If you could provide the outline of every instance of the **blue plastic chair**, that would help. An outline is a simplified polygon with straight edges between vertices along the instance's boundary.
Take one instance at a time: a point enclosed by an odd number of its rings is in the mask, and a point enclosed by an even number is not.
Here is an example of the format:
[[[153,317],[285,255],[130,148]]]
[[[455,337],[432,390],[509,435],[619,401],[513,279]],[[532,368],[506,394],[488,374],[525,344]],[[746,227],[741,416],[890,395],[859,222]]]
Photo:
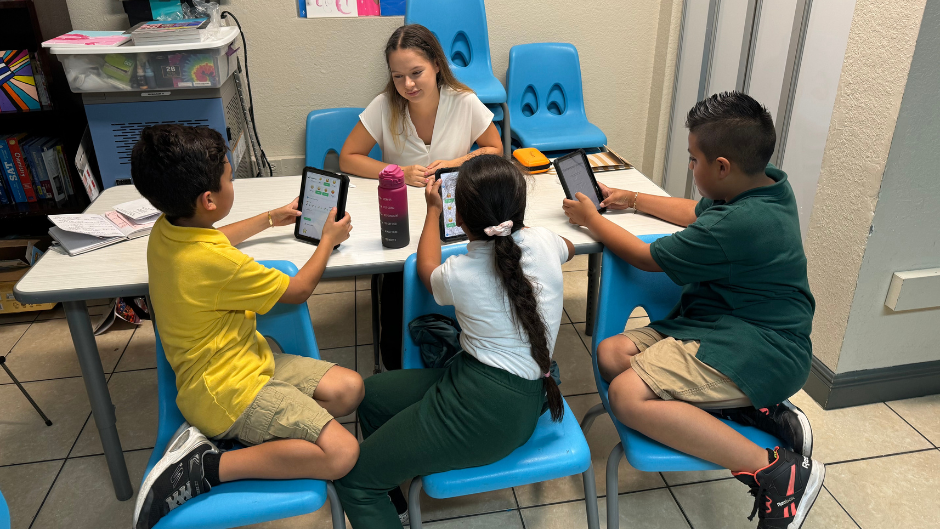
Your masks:
[[[156,525],[154,529],[225,529],[307,514],[320,509],[328,498],[330,502],[334,529],[345,528],[345,520],[340,501],[331,483],[321,480],[298,479],[294,480],[242,480],[221,484],[208,492],[194,498],[181,507],[173,510]],[[278,303],[270,312],[257,316],[257,329],[262,335],[272,337],[285,353],[320,358],[307,305]],[[144,474],[144,479],[162,456],[172,436],[185,420],[176,405],[177,390],[175,374],[166,359],[155,321],[154,330],[156,337],[159,411],[159,423],[156,443]],[[261,261],[263,265],[274,268],[292,276],[297,273],[297,267],[288,261]]]
[[[580,65],[577,49],[572,45],[564,43],[538,43],[518,45],[511,47],[507,75],[508,103],[512,137],[524,147],[533,147],[545,152],[600,147],[607,143],[606,135],[597,127],[589,122],[585,113]]]
[[[467,495],[526,485],[581,473],[584,486],[588,528],[595,529],[599,528],[595,481],[589,446],[568,403],[564,402],[564,419],[559,423],[552,422],[548,411],[540,417],[531,438],[523,445],[501,460],[492,464],[417,477],[412,481],[409,493],[409,515],[412,529],[421,529],[420,493],[422,486],[429,497],[441,499]],[[419,316],[430,313],[443,314],[455,319],[454,306],[443,307],[437,304],[418,277],[416,268],[417,254],[412,254],[406,261],[404,270],[403,349],[403,368],[408,369],[425,368],[420,356],[420,349],[411,338],[406,324]],[[468,251],[465,243],[442,247],[442,262],[451,256],[464,254]]]
[[[615,418],[611,410],[608,398],[609,385],[600,375],[597,363],[597,346],[603,339],[621,333],[635,307],[643,307],[652,321],[665,317],[678,301],[682,289],[664,274],[642,271],[628,264],[605,248],[603,252],[600,287],[592,350],[595,380],[602,403],[589,410],[582,421],[582,429],[587,432],[596,417],[606,411],[612,420],[621,440],[608,455],[606,484],[608,529],[617,529],[619,524],[618,493],[618,474],[620,458],[625,455],[630,465],[639,470],[649,472],[713,470],[722,468],[715,464],[669,448],[627,427]],[[730,421],[724,422],[761,447],[772,448],[785,445],[775,437],[755,428],[740,425]],[[649,244],[664,235],[647,235],[639,238]]]
[[[331,152],[340,153],[343,145],[349,134],[359,121],[359,114],[365,109],[352,107],[315,110],[310,112],[307,117],[306,126],[306,150],[305,165],[323,170],[327,155]],[[378,143],[369,153],[370,158],[381,161],[383,157]]]
[[[510,122],[508,118],[507,91],[493,74],[484,1],[480,0],[407,0],[406,5],[405,24],[420,24],[428,28],[438,38],[454,74],[459,80],[474,90],[478,98],[494,112],[493,121],[503,121],[502,131],[505,155],[509,156],[510,134]]]
[[[0,494],[0,529],[10,529],[11,525],[10,516],[9,510],[6,502],[1,492]]]

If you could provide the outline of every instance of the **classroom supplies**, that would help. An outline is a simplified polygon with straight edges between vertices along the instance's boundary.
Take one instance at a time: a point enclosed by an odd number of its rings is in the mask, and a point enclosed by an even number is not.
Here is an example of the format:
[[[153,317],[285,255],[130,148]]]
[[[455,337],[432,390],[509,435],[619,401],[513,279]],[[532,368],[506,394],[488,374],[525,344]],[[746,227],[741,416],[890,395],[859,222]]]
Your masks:
[[[440,219],[440,237],[442,242],[448,243],[465,240],[467,237],[461,227],[457,225],[456,216],[456,185],[458,173],[458,168],[441,168],[435,172],[435,178],[442,181],[439,191],[442,199],[443,207]]]
[[[378,198],[379,204],[379,214],[382,245],[387,248],[401,248],[407,246],[410,242],[410,233],[408,215],[407,189],[404,180],[404,171],[397,165],[389,164],[379,174]]]
[[[204,34],[203,30],[207,29],[210,22],[208,16],[203,18],[187,19],[171,21],[152,21],[142,23],[130,30],[135,46],[194,43],[202,42]]]
[[[130,35],[122,31],[95,31],[75,30],[70,32],[49,40],[42,43],[44,47],[54,46],[59,47],[74,47],[78,48],[88,46],[119,46],[125,44],[131,39]]]
[[[626,159],[622,157],[605,145],[601,152],[587,155],[589,161],[592,169],[595,173],[599,172],[629,169],[633,167]]]
[[[303,174],[298,201],[302,215],[296,218],[294,234],[297,239],[317,245],[322,237],[322,230],[332,208],[336,207],[335,221],[341,220],[345,215],[346,200],[349,187],[349,177],[345,175],[317,169],[310,167],[305,167]]]
[[[547,172],[551,167],[551,162],[538,149],[532,148],[516,149],[513,153],[514,158],[526,169],[529,174],[537,174]]]
[[[136,65],[136,56],[132,54],[131,55],[119,54],[109,54],[105,56],[105,62],[101,69],[102,73],[107,75],[125,85],[130,87],[131,75],[135,73]]]
[[[50,215],[49,219],[55,226],[49,229],[49,233],[71,256],[77,255],[123,241],[148,235],[161,213],[153,208],[143,199],[115,206],[115,210],[102,214],[80,214]],[[118,209],[138,215],[138,219],[120,212]],[[157,212],[149,216],[140,216],[152,210]]]
[[[40,110],[41,106],[33,75],[33,70],[28,50],[6,50],[0,52],[0,112],[15,112]]]

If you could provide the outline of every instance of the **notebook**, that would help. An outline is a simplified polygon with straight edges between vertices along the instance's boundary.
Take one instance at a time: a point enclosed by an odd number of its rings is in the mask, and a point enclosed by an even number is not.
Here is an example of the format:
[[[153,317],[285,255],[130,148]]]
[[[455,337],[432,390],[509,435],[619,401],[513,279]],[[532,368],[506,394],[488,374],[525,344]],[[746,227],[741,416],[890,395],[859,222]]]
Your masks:
[[[49,233],[70,255],[75,256],[123,241],[134,239],[148,235],[161,213],[152,207],[145,198],[115,206],[115,210],[100,214],[80,214],[50,215],[49,219],[55,226],[49,229]]]

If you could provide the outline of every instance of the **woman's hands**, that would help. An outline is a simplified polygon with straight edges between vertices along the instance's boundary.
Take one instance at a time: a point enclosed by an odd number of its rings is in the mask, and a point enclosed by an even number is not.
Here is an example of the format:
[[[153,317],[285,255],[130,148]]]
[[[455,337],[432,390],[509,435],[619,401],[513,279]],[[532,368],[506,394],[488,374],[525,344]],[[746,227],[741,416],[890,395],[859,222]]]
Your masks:
[[[437,180],[430,178],[425,187],[425,197],[429,213],[433,210],[436,210],[438,217],[443,208],[443,202],[440,194],[441,180]]]
[[[428,172],[428,168],[418,165],[412,165],[403,167],[402,168],[404,175],[404,180],[407,185],[418,187],[424,187],[428,180],[426,177],[426,173]]]
[[[432,176],[439,168],[458,167],[463,163],[464,159],[456,159],[454,160],[437,160],[433,162],[427,167],[425,172],[425,176]]]
[[[600,205],[613,210],[622,210],[634,207],[636,193],[632,191],[606,187],[602,182],[597,182],[602,192],[603,200]]]
[[[299,197],[295,197],[290,203],[280,208],[278,208],[269,212],[274,226],[284,226],[294,224],[297,217],[301,216],[301,211],[298,210],[299,201]]]

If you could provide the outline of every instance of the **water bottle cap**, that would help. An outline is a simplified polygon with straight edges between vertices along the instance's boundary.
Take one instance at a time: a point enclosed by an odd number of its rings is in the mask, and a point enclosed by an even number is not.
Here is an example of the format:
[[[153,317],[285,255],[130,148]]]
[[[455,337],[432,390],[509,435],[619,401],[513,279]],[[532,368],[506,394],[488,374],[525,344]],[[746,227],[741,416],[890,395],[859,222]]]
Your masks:
[[[379,173],[379,186],[385,188],[396,188],[404,185],[404,171],[397,165],[393,164],[389,164]]]

